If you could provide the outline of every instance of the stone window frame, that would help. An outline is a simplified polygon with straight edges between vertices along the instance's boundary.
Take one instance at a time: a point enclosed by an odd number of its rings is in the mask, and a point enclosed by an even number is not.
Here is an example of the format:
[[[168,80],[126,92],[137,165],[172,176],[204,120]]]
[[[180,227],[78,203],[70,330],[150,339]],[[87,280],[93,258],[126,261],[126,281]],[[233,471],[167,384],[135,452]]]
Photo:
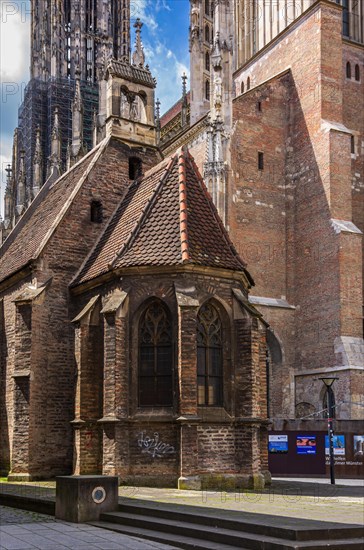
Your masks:
[[[205,69],[206,71],[210,71],[210,55],[208,51],[206,51],[205,54]]]
[[[206,304],[212,304],[217,311],[221,322],[222,334],[221,363],[222,374],[221,379],[221,399],[219,404],[205,405],[198,404],[199,408],[207,410],[214,409],[224,409],[231,412],[233,406],[232,399],[232,388],[231,384],[232,378],[232,364],[233,360],[232,353],[233,346],[232,335],[232,320],[224,305],[219,300],[214,297],[211,297],[199,305],[200,306],[197,315]],[[198,362],[198,352],[197,329],[196,332],[196,347],[197,355],[196,359]],[[198,376],[198,363],[196,375]],[[198,380],[196,378],[196,384],[198,384]]]
[[[208,102],[210,99],[210,83],[209,79],[206,79],[205,82],[205,98]]]
[[[138,318],[136,319],[137,341],[137,359],[136,363],[137,367],[137,407],[142,410],[150,408],[170,408],[174,406],[175,384],[175,352],[173,343],[174,341],[174,326],[172,313],[169,307],[164,301],[157,297],[151,297],[140,305]],[[141,403],[141,360],[142,354],[141,331],[143,320],[144,322],[147,311],[152,308],[154,304],[159,304],[164,310],[169,321],[170,341],[170,360],[171,364],[170,371],[170,380],[170,403],[157,403],[154,399],[154,403]],[[156,362],[159,347],[169,347],[166,345],[160,346],[152,346],[145,346],[145,348],[153,347],[154,361],[153,365],[154,375],[154,392],[156,393],[157,378],[166,377],[168,376],[166,374],[160,375],[156,372],[157,366]],[[147,378],[146,374],[143,378]]]
[[[209,45],[210,43],[210,29],[209,25],[206,24],[205,27],[205,43],[206,41]]]

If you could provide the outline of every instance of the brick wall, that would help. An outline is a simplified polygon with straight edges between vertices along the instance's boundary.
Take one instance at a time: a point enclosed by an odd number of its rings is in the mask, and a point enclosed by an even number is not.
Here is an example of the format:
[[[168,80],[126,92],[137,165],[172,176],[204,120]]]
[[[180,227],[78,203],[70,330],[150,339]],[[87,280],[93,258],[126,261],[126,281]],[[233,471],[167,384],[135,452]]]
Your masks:
[[[99,423],[103,430],[102,457],[102,473],[119,475],[122,481],[137,485],[146,484],[176,486],[178,477],[232,474],[249,476],[260,473],[264,460],[260,461],[261,445],[260,423],[250,428],[251,418],[266,418],[265,348],[265,330],[255,319],[250,323],[247,312],[242,320],[244,330],[237,339],[233,329],[233,288],[239,284],[215,275],[162,274],[128,276],[127,272],[123,274],[122,288],[127,289],[127,297],[120,309],[111,314],[106,313],[99,316],[99,322],[103,325],[104,341],[103,376],[104,383],[103,420]],[[138,402],[138,345],[139,321],[148,301],[153,297],[161,299],[171,312],[175,345],[174,368],[174,397],[172,407],[139,407]],[[224,329],[224,407],[198,407],[196,389],[196,319],[199,306],[211,297],[220,313]],[[120,287],[120,281],[115,281],[76,297],[78,313],[96,292],[101,294],[100,306]],[[178,305],[174,286],[175,282],[181,287],[194,288],[194,302],[187,305]],[[240,429],[236,426],[237,417],[246,417],[246,427]],[[87,407],[92,407],[90,394],[86,407],[81,407],[84,412],[83,420],[87,423]],[[249,406],[246,411],[240,403],[241,397]],[[238,434],[242,429],[245,435],[242,440]],[[238,460],[239,453],[244,455],[244,461]],[[85,331],[81,334],[88,339],[89,334]],[[82,441],[77,439],[77,445],[82,445]],[[254,461],[253,466],[248,457]]]
[[[235,131],[232,144],[232,162],[234,202],[230,224],[233,239],[245,259],[256,282],[255,295],[284,298],[296,307],[295,338],[284,339],[284,351],[291,353],[293,346],[297,352],[291,363],[295,370],[336,366],[335,339],[341,334],[359,337],[362,333],[361,311],[362,297],[362,237],[349,231],[333,230],[331,218],[357,222],[362,227],[364,217],[362,179],[362,152],[353,158],[350,153],[350,135],[344,125],[358,134],[356,144],[361,142],[362,122],[357,115],[362,99],[362,82],[346,81],[344,74],[345,59],[350,56],[354,65],[362,56],[362,50],[343,42],[341,34],[341,13],[336,6],[322,2],[314,7],[279,40],[274,41],[235,74],[236,90],[239,95],[241,82],[250,77],[252,89],[234,100]],[[256,160],[258,151],[264,152],[265,166],[263,172],[259,173]],[[284,323],[279,323],[277,333],[284,327]],[[261,112],[256,106],[261,102]]]

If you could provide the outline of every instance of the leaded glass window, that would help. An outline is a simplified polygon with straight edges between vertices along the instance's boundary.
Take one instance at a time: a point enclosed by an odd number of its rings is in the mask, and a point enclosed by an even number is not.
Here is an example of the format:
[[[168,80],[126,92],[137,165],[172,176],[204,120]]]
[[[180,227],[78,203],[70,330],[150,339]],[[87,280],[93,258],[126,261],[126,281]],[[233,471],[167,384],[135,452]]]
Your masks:
[[[198,395],[198,405],[203,406],[221,406],[223,402],[223,352],[222,325],[218,310],[210,303],[206,303],[199,310],[197,321],[197,373]]]
[[[139,329],[139,406],[168,406],[172,405],[172,388],[173,366],[172,341],[172,330],[170,316],[166,308],[161,302],[156,300],[151,303],[142,316]]]

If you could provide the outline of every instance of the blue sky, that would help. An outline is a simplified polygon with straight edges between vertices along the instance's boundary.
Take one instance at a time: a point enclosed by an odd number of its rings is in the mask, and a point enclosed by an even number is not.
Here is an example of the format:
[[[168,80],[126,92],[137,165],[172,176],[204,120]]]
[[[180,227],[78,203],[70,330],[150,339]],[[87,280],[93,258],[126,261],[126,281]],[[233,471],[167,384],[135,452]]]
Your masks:
[[[152,73],[157,79],[157,95],[161,102],[161,113],[165,112],[181,96],[181,77],[184,71],[189,76],[188,32],[189,0],[131,0],[131,26],[138,16],[143,22],[142,36],[147,62],[150,66]],[[4,170],[11,157],[12,135],[17,123],[17,114],[24,88],[29,78],[30,49],[29,45],[30,31],[30,0],[0,0],[0,68],[1,90],[0,120],[0,213],[3,213],[3,195],[5,184]],[[134,43],[134,30],[132,26],[132,47]]]

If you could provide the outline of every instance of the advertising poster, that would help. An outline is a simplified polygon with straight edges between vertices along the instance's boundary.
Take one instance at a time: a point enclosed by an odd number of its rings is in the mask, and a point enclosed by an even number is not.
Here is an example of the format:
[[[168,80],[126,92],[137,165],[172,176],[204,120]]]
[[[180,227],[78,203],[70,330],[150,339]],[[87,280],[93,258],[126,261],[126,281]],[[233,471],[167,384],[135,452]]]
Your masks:
[[[334,456],[345,456],[345,436],[343,435],[335,435],[333,436]],[[329,455],[329,437],[327,434],[325,437],[325,455]]]
[[[304,455],[309,454],[307,455],[316,454],[316,436],[307,436],[303,435],[301,436],[297,436],[296,439],[296,450],[297,454]]]
[[[276,454],[283,454],[288,453],[288,435],[269,435],[269,442],[268,449],[269,453]]]
[[[353,436],[353,440],[354,458],[357,459],[362,459],[363,461],[364,455],[364,435],[355,435]]]

